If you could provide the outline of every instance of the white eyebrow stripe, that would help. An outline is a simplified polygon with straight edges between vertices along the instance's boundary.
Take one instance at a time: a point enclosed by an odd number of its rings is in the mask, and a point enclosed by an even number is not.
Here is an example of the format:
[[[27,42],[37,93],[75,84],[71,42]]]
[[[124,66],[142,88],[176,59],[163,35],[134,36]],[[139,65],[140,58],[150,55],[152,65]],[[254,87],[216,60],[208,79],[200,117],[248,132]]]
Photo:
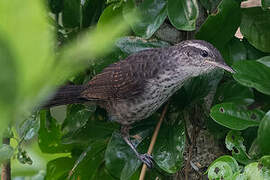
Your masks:
[[[189,43],[183,46],[184,47],[190,46],[193,47],[203,50],[204,50],[209,52],[210,50],[206,47],[198,43]]]

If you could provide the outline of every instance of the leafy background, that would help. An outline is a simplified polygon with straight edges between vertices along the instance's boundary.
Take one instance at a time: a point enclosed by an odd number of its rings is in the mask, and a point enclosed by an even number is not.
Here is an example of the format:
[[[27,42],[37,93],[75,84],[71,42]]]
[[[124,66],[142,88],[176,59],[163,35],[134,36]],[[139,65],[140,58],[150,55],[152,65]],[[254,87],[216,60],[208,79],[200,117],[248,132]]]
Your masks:
[[[219,49],[227,63],[235,69],[236,73],[232,75],[219,70],[191,79],[172,97],[152,155],[155,161],[155,169],[147,172],[145,179],[183,179],[182,174],[192,179],[198,179],[202,176],[206,176],[210,179],[268,179],[270,175],[270,130],[270,83],[270,13],[268,0],[261,0],[261,6],[246,8],[240,0],[193,1],[175,0],[146,0],[142,1],[124,0],[52,0],[42,1],[27,0],[23,1],[0,1],[0,87],[1,134],[3,141],[10,138],[10,143],[3,143],[0,147],[0,162],[4,164],[11,158],[12,178],[17,179],[45,179],[54,180],[68,179],[138,179],[142,164],[120,137],[118,124],[108,121],[105,111],[91,104],[81,105],[71,105],[56,107],[49,110],[39,110],[39,106],[49,98],[58,86],[64,83],[75,84],[84,84],[108,65],[143,49],[169,46],[186,39],[202,39],[210,42]],[[132,140],[140,152],[147,151],[154,128],[160,117],[162,108],[149,118],[134,125],[132,131]],[[238,28],[243,37],[234,36]]]

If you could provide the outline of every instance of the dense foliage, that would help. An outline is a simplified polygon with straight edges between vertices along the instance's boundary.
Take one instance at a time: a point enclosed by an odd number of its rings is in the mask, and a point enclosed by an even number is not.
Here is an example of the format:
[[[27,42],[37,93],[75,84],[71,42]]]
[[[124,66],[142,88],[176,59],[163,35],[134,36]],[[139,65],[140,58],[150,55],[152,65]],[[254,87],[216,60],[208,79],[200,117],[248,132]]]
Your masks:
[[[83,84],[110,64],[142,49],[170,46],[171,42],[161,41],[155,33],[164,22],[170,23],[175,29],[183,31],[196,31],[195,38],[209,41],[219,49],[227,63],[233,67],[236,73],[231,75],[220,70],[191,79],[171,98],[165,120],[162,125],[152,154],[155,161],[155,169],[148,171],[146,179],[167,179],[184,167],[184,154],[188,134],[186,126],[190,123],[194,126],[205,126],[210,133],[216,137],[216,141],[226,145],[228,155],[221,156],[210,165],[207,171],[208,179],[270,179],[270,49],[270,3],[266,0],[262,0],[262,7],[241,8],[241,0],[202,0],[198,1],[170,0],[147,0],[136,2],[132,0],[48,0],[42,5],[41,1],[31,0],[19,1],[0,1],[0,87],[0,105],[1,123],[1,131],[3,138],[11,138],[11,145],[2,144],[0,148],[0,163],[10,158],[15,163],[28,164],[21,169],[17,165],[12,166],[13,176],[24,176],[33,179],[59,180],[68,178],[85,180],[106,179],[138,179],[142,164],[120,136],[118,123],[108,122],[105,110],[90,104],[82,105],[72,105],[44,110],[38,108],[52,93],[56,87],[64,83]],[[147,151],[152,134],[161,114],[161,109],[149,118],[134,125],[131,131],[133,142],[142,153]],[[200,27],[196,26],[200,13],[205,13],[207,17]],[[43,167],[34,163],[47,160],[46,172],[42,171]],[[234,36],[239,26],[244,39],[239,39]],[[209,93],[215,96],[210,100],[211,108],[210,113],[205,101],[209,101]],[[194,111],[204,125],[194,123]],[[38,147],[27,148],[29,144],[38,142]],[[29,155],[32,151],[36,151],[33,156]]]

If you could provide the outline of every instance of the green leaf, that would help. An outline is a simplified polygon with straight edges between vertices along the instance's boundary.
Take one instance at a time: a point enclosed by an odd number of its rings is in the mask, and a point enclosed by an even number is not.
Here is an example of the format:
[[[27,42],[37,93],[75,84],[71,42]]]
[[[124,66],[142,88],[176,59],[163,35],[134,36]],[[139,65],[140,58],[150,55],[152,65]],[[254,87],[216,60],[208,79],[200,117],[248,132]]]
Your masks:
[[[40,113],[40,126],[38,140],[39,146],[42,152],[47,153],[65,153],[70,152],[73,147],[72,145],[65,145],[61,143],[62,136],[61,127],[56,121],[55,119],[51,117],[50,112],[47,110],[42,110]]]
[[[270,169],[268,168],[263,168],[265,167],[261,164],[257,162],[255,162],[250,164],[245,167],[243,175],[244,174],[247,178],[248,179],[261,180],[265,180],[270,178]]]
[[[37,114],[33,114],[24,121],[17,127],[17,131],[20,137],[21,138],[25,140],[29,140],[36,136],[38,133],[40,126],[40,122],[38,118],[37,119]]]
[[[212,90],[216,89],[217,86],[219,82],[222,78],[224,73],[221,69],[216,69],[210,72],[193,78],[186,81],[179,91],[171,98],[173,104],[179,107],[180,108],[184,108],[195,103],[196,103],[201,100]]]
[[[263,93],[270,95],[270,84],[266,82],[268,82],[270,75],[270,67],[268,67],[261,63],[254,61],[238,61],[240,62],[236,62],[233,66],[233,68],[236,72],[237,73],[233,74],[234,79],[239,82],[239,83],[248,87],[252,87]]]
[[[270,56],[266,56],[264,57],[263,57],[257,60],[259,62],[265,65],[270,68]]]
[[[92,179],[95,175],[102,164],[104,159],[104,155],[107,143],[104,141],[96,141],[88,146],[86,150],[80,156],[75,163],[73,169],[74,172],[72,177],[76,179]]]
[[[218,5],[221,1],[222,0],[200,0],[200,2],[204,8],[211,12],[211,13],[216,9]]]
[[[5,161],[11,158],[14,152],[13,146],[12,148],[11,146],[6,144],[2,144],[0,147],[0,164],[1,164]]]
[[[216,92],[214,100],[215,104],[222,103],[231,102],[237,104],[247,105],[253,103],[254,101],[254,97],[252,89],[251,89],[240,84],[234,81],[227,81],[219,86]],[[239,93],[240,92],[242,93]]]
[[[199,12],[199,10],[198,5],[196,0],[187,1],[183,0],[168,0],[168,16],[173,26],[180,30],[189,31],[195,30],[196,26],[196,22]]]
[[[219,179],[228,179],[232,178],[233,174],[239,170],[238,164],[236,160],[233,157],[226,155],[220,157],[213,162],[212,163],[208,168],[207,173],[208,173],[208,177],[210,180]]]
[[[87,144],[92,141],[95,140],[103,140],[108,138],[111,137],[111,136],[115,129],[119,128],[119,125],[115,123],[111,122],[107,122],[107,118],[103,112],[104,111],[98,111],[101,109],[97,109],[96,113],[90,112],[89,117],[85,116],[88,120],[87,122],[82,121],[83,123],[84,124],[80,124],[78,128],[72,128],[74,129],[66,128],[66,132],[62,137],[62,141],[60,141],[64,144],[70,144],[74,143]],[[89,114],[86,112],[90,110],[85,109],[81,110],[86,114]],[[72,119],[76,117],[70,116]],[[69,125],[71,128],[73,123]],[[67,130],[70,129],[69,131]]]
[[[243,164],[248,164],[253,161],[251,159],[246,152],[246,148],[243,143],[244,142],[244,138],[241,136],[241,132],[237,131],[233,131],[231,130],[227,135],[225,141],[226,146],[231,152],[232,150],[232,156],[239,162]]]
[[[123,37],[118,39],[116,43],[116,46],[121,49],[122,52],[129,54],[135,53],[146,49],[157,48],[168,47],[169,45],[168,43],[164,41],[154,40],[146,40],[139,37],[134,37],[130,36],[128,37]]]
[[[69,172],[72,168],[75,161],[75,159],[74,158],[66,157],[62,157],[60,158],[59,158],[49,161],[47,164],[46,180],[66,180],[68,176]]]
[[[233,37],[236,31],[239,26],[241,19],[240,3],[234,0],[224,0],[219,4],[217,13],[213,14],[209,16],[196,34],[196,38],[208,41],[214,45],[216,47],[220,49]]]
[[[185,148],[185,139],[184,124],[183,120],[179,122],[179,118],[175,119],[175,116],[180,116],[180,112],[175,114],[170,114],[169,117],[169,123],[164,122],[162,125],[159,133],[157,139],[153,153],[153,157],[155,161],[160,168],[168,173],[172,174],[178,172],[179,170],[183,165],[184,159],[183,160],[183,155]]]
[[[67,28],[71,28],[78,27],[80,24],[80,0],[63,0],[63,4],[62,19],[63,26]]]
[[[88,26],[96,24],[105,6],[106,0],[86,0],[82,10],[83,15],[82,22],[83,27],[88,27]]]
[[[137,15],[139,19],[135,24],[130,23],[129,17],[126,14],[129,12],[132,7],[132,5],[131,5],[124,7],[123,15],[126,21],[128,21],[131,26],[132,29],[135,33],[137,35],[147,39],[151,37],[161,25],[163,23],[167,16],[167,2],[164,0],[144,0],[136,9]]]
[[[264,115],[264,112],[263,112],[259,110],[248,110],[236,105],[237,104],[229,103],[224,103],[222,104],[218,104],[214,106],[211,110],[210,115],[216,122],[228,128],[235,130],[243,130],[249,127],[258,126],[259,126],[260,121]]]
[[[62,11],[63,7],[63,0],[47,0],[48,2],[49,7],[51,12],[57,14],[55,13],[60,13]]]
[[[265,10],[269,10],[268,9],[270,6],[270,1],[268,0],[261,0],[261,4],[263,9]]]
[[[116,132],[114,132],[105,152],[105,161],[106,167],[109,171],[110,173],[119,178],[123,180],[128,179],[132,176],[139,167],[141,165],[141,161],[137,158],[135,154],[129,146],[125,142],[120,134]],[[139,143],[135,141],[137,140],[133,141],[133,144],[138,144]]]
[[[270,124],[270,111],[268,111],[263,118],[259,126],[258,133],[258,142],[262,151],[262,153],[267,154],[269,154],[270,150],[270,140],[269,142],[270,134],[270,130],[269,132]]]
[[[270,52],[270,31],[269,33],[270,25],[270,11],[268,10],[264,11],[259,7],[254,7],[250,8],[246,8],[242,9],[242,19],[240,27],[241,32],[246,39],[255,47],[260,50],[264,52]]]

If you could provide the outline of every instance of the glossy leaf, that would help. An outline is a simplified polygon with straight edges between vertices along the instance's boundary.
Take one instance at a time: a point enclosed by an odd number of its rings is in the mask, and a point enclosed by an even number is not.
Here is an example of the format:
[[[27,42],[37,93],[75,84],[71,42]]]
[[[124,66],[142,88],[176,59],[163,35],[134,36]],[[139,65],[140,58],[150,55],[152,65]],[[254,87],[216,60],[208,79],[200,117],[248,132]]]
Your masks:
[[[83,27],[87,27],[91,25],[94,25],[98,20],[105,6],[105,4],[106,0],[86,0],[83,6],[82,12],[83,14],[82,23]]]
[[[3,143],[0,147],[0,164],[1,164],[6,160],[10,159],[12,156],[14,152],[14,150],[12,146],[4,144]]]
[[[80,0],[63,0],[63,5],[62,20],[64,27],[68,28],[72,28],[77,27],[80,25]]]
[[[199,12],[197,1],[191,0],[192,1],[178,0],[168,0],[168,16],[173,26],[180,30],[189,31],[195,30],[196,26],[196,22]]]
[[[169,118],[170,123],[168,123],[164,122],[161,127],[155,146],[153,153],[153,157],[155,161],[160,168],[168,173],[172,174],[178,172],[179,170],[183,165],[184,159],[183,160],[183,155],[185,148],[185,139],[184,124],[183,120],[179,122],[175,119],[175,115],[170,114],[172,118]],[[177,113],[176,117],[179,116],[180,113]]]
[[[231,152],[232,150],[232,156],[239,162],[243,164],[248,164],[253,161],[251,159],[246,152],[246,148],[243,143],[244,141],[243,137],[241,136],[241,132],[237,131],[230,131],[227,135],[225,141],[226,146]]]
[[[210,72],[193,78],[185,82],[184,84],[178,92],[171,98],[173,104],[178,106],[180,108],[184,108],[201,100],[212,90],[216,89],[217,86],[223,75],[223,70],[217,69],[214,70]]]
[[[44,110],[40,112],[40,126],[38,140],[39,146],[42,152],[47,153],[66,153],[71,151],[72,147],[72,145],[65,145],[61,143],[62,134],[61,130],[61,126],[58,124],[57,123],[55,119],[51,117],[50,113],[48,110]]]
[[[36,114],[31,115],[31,116],[21,123],[17,129],[17,131],[20,137],[21,138],[25,140],[29,140],[36,136],[38,133],[40,126],[40,122],[38,118],[37,119],[37,114]]]
[[[258,126],[259,126],[260,121],[264,115],[264,112],[263,112],[259,110],[248,110],[242,107],[232,103],[225,103],[221,104],[218,104],[214,106],[211,110],[210,115],[216,122],[224,126],[234,130],[243,130],[249,127]]]
[[[46,180],[63,180],[67,179],[69,173],[72,168],[75,161],[75,159],[74,158],[66,157],[63,157],[59,158],[52,160],[47,163],[47,167]]]
[[[200,0],[200,2],[205,9],[206,9],[211,13],[216,9],[218,5],[221,1],[222,0]]]
[[[270,124],[270,111],[268,111],[263,118],[259,126],[258,133],[258,144],[259,144],[262,151],[262,153],[267,154],[269,154],[270,150],[270,140],[269,142],[270,134],[270,130],[269,132]]]
[[[254,102],[254,97],[252,89],[251,89],[240,84],[234,81],[227,81],[219,86],[216,92],[214,100],[216,104],[221,103],[231,102],[237,104],[241,104],[246,105],[250,104]]]
[[[105,160],[106,166],[110,173],[111,173],[115,176],[123,180],[128,179],[129,179],[141,164],[141,161],[137,158],[135,154],[132,150],[126,143],[118,132],[114,132],[105,152]],[[134,144],[138,144],[138,141],[137,143],[133,142]]]
[[[234,0],[224,0],[219,4],[218,9],[218,11],[214,14],[212,14],[209,16],[196,34],[196,38],[208,41],[214,45],[216,47],[220,49],[233,37],[236,31],[239,26],[241,19],[240,3]]]
[[[240,28],[241,32],[246,39],[255,47],[260,50],[264,52],[270,52],[270,31],[269,33],[270,25],[270,11],[268,10],[264,11],[259,7],[255,7],[251,8],[245,8],[242,10],[242,14],[243,14],[241,23]]]
[[[207,173],[208,173],[208,177],[210,180],[219,179],[228,179],[232,178],[233,174],[239,170],[238,164],[236,160],[233,157],[226,155],[220,157],[213,162],[212,163],[208,168]]]
[[[146,49],[155,48],[168,47],[169,45],[168,43],[164,41],[154,40],[146,40],[139,37],[133,37],[129,36],[131,37],[123,37],[117,40],[116,45],[117,47],[121,49],[122,52],[129,54],[135,53]]]
[[[55,13],[60,13],[62,11],[63,7],[63,0],[48,0],[48,4],[51,12],[57,14]]]
[[[233,65],[233,69],[237,72],[234,74],[233,75],[234,79],[243,85],[250,87],[256,88],[259,91],[266,94],[270,95],[270,84],[266,82],[268,82],[270,75],[270,67],[268,67],[261,63],[254,61],[239,61],[241,62],[237,62]]]
[[[266,9],[270,7],[270,1],[268,0],[261,0],[261,4],[263,9],[265,10],[269,10],[268,9]]]
[[[94,140],[99,140],[106,139],[110,137],[114,131],[114,130],[119,128],[119,125],[115,123],[107,121],[107,117],[105,115],[98,111],[94,112],[96,113],[90,112],[90,113],[88,117],[84,116],[89,120],[87,122],[81,121],[84,123],[79,125],[79,128],[74,127],[71,131],[67,131],[62,137],[62,138],[61,142],[65,144],[79,143],[83,144],[87,144],[90,142]],[[89,114],[85,112],[89,111],[90,110],[84,109],[83,108],[84,115]]]
[[[138,12],[138,16],[139,20],[134,24],[130,23],[129,17],[126,15],[130,10],[130,6],[124,8],[123,14],[124,18],[128,21],[131,26],[132,29],[135,33],[137,35],[147,39],[151,37],[161,25],[163,23],[167,16],[167,2],[164,0],[144,0],[141,4],[140,3],[136,9],[137,14]]]
[[[270,68],[270,56],[266,56],[264,57],[263,57],[257,60],[259,62],[265,65]]]
[[[73,169],[74,172],[72,177],[76,179],[78,178],[81,179],[93,179],[94,176],[97,172],[99,168],[102,164],[104,159],[104,155],[107,143],[104,141],[97,141],[95,142],[90,144],[87,148],[87,150],[83,152],[74,164]]]

